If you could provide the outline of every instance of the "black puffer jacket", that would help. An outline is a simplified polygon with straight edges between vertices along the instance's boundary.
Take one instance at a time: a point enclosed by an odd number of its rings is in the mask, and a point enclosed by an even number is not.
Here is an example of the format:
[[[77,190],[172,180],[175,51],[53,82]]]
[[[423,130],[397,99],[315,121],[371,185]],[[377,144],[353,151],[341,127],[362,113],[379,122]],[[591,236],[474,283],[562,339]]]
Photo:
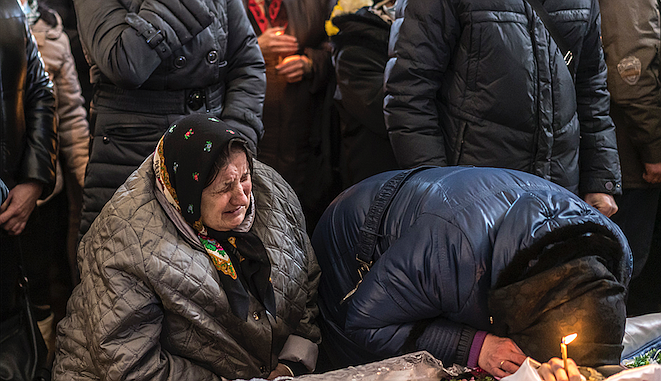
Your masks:
[[[38,53],[37,45],[28,29],[23,12],[15,0],[0,0],[0,47],[2,51],[0,58],[0,177],[11,190],[16,184],[32,180],[40,181],[44,185],[43,195],[48,195],[52,191],[55,180],[55,163],[57,148],[57,138],[54,114],[54,99],[50,82]]]
[[[541,21],[527,2],[520,0],[493,1],[489,0],[404,0],[397,3],[397,19],[391,30],[391,59],[386,68],[385,116],[390,138],[400,166],[411,167],[421,164],[494,166],[526,171],[552,181],[576,193],[619,193],[621,184],[614,127],[609,116],[609,95],[606,89],[606,70],[600,40],[600,20],[597,0],[547,0],[542,3],[573,52],[576,70],[574,83],[558,49]]]
[[[153,150],[166,128],[183,115],[194,113],[208,113],[221,119],[244,134],[255,147],[263,134],[261,117],[266,84],[263,59],[253,32],[240,0],[136,0],[74,0],[81,41],[86,51],[95,87],[93,106],[90,111],[93,139],[85,183],[81,232],[86,232],[91,223],[114,192]],[[196,20],[205,21],[206,25],[200,24],[198,30],[187,31],[183,24],[195,24]],[[186,10],[193,5],[205,11]]]
[[[334,98],[341,120],[342,159],[340,160],[344,185],[347,187],[375,174],[398,168],[387,134],[383,112],[383,71],[388,59],[388,42],[390,25],[374,13],[370,12],[368,7],[363,7],[355,13],[337,16],[332,19],[333,24],[339,29],[338,33],[331,37],[333,48],[333,60],[337,85]]]

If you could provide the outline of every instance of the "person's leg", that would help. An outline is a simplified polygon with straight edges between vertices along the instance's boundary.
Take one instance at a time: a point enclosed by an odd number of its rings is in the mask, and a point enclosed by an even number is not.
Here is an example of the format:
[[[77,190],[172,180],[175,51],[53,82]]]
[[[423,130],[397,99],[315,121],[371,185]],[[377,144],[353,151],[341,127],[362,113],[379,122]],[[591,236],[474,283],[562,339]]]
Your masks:
[[[652,240],[652,235],[655,223],[657,207],[661,188],[649,189],[624,189],[622,195],[616,198],[619,209],[617,213],[612,216],[612,220],[621,228],[628,240],[634,257],[634,267],[633,278],[637,277],[644,267],[648,257]]]
[[[5,230],[0,228],[0,321],[3,321],[12,316],[17,311],[16,298],[16,290],[19,273],[19,258],[17,250],[16,237],[8,235]]]
[[[655,312],[661,312],[661,280],[658,276],[658,270],[661,266],[661,214],[661,203],[658,199],[661,195],[661,189],[647,189],[645,190],[625,190],[623,195],[617,199],[620,210],[612,218],[622,229],[630,244],[634,257],[634,273],[629,288],[629,293],[627,303],[627,316],[635,316]]]

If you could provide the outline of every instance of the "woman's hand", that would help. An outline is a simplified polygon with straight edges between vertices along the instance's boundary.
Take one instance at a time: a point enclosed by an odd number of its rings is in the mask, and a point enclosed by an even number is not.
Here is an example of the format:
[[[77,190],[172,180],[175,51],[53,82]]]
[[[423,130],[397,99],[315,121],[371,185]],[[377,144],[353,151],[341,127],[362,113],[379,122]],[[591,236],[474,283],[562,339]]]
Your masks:
[[[301,81],[304,75],[312,71],[312,62],[306,55],[292,55],[285,58],[282,63],[281,63],[275,67],[277,74],[285,77],[288,83],[293,83]]]
[[[42,193],[43,185],[36,181],[30,181],[28,182],[19,184],[12,188],[3,204],[0,207],[0,227],[6,230],[8,234],[14,236],[19,234],[23,231],[30,216],[36,205],[36,202]]]
[[[263,55],[266,60],[275,60],[281,57],[289,56],[296,53],[299,49],[296,37],[284,33],[284,28],[280,27],[269,28],[262,33],[258,38],[258,43]]]
[[[567,369],[565,372],[563,360],[557,358],[553,358],[546,363],[542,364],[538,370],[540,377],[545,381],[584,381],[585,379],[580,373],[574,361],[568,357],[567,362]]]
[[[522,351],[511,339],[498,337],[488,333],[484,341],[478,360],[478,365],[487,372],[496,377],[504,377],[512,374],[516,372],[526,358],[525,354]]]
[[[278,377],[283,376],[294,377],[294,375],[292,371],[286,366],[284,364],[278,363],[278,364],[274,370],[270,373],[267,379],[272,380]]]

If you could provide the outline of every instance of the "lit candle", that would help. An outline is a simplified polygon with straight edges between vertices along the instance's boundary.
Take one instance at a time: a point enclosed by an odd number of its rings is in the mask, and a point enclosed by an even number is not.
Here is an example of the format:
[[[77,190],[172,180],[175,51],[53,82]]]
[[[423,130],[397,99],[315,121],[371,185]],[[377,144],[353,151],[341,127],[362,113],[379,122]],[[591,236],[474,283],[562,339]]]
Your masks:
[[[567,373],[567,344],[571,343],[577,337],[577,333],[573,333],[562,338],[561,345],[561,349],[562,357],[564,364],[564,368]]]

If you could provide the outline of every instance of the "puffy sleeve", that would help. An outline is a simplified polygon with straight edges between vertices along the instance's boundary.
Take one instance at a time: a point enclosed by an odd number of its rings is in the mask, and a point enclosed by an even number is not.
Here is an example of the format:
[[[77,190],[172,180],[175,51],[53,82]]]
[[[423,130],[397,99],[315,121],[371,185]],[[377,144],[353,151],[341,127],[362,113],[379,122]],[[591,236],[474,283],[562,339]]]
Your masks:
[[[442,75],[446,70],[459,35],[459,25],[447,1],[438,0],[397,1],[397,18],[391,28],[389,49],[390,59],[385,68],[385,88],[384,111],[386,125],[396,158],[401,168],[409,168],[424,164],[435,165],[447,165],[444,144],[436,102],[437,93],[441,86]]]
[[[203,0],[183,0],[179,6],[174,6],[180,1],[171,1],[145,0],[137,6],[138,2],[130,2],[126,5],[121,0],[75,0],[74,4],[78,21],[78,27],[82,44],[102,73],[118,86],[124,88],[137,88],[147,80],[164,59],[192,39],[213,21],[208,8]],[[195,24],[196,28],[188,29]]]
[[[59,120],[58,134],[60,139],[60,153],[64,159],[68,168],[74,175],[81,188],[84,184],[85,171],[88,160],[89,140],[89,128],[86,116],[86,112],[74,60],[71,52],[69,40],[66,34],[62,33],[56,42],[54,47],[63,57],[61,66],[53,77],[57,98],[57,113]]]
[[[580,177],[579,190],[580,194],[591,193],[598,193],[617,194],[621,193],[621,176],[615,131],[615,127],[609,115],[610,107],[610,95],[607,89],[607,69],[601,43],[601,24],[597,0],[592,0],[592,5],[590,23],[587,34],[584,39],[576,74],[577,111],[580,124],[580,148],[579,153]]]

